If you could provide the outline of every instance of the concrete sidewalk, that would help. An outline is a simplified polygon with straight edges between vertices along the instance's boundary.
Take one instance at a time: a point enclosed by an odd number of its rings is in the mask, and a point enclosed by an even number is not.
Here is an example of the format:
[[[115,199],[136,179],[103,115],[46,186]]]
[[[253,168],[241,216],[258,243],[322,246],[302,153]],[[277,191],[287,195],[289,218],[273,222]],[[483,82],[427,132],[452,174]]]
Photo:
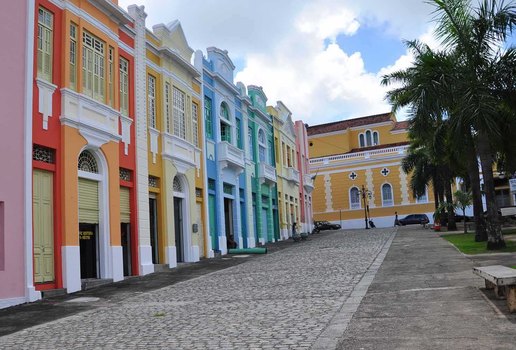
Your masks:
[[[498,254],[473,258],[462,254],[433,231],[414,226],[400,228],[383,263],[339,343],[338,349],[516,349],[516,314],[509,314],[505,301],[495,300],[492,292],[484,290],[483,280],[472,273],[473,266],[512,262],[516,266],[516,254]]]

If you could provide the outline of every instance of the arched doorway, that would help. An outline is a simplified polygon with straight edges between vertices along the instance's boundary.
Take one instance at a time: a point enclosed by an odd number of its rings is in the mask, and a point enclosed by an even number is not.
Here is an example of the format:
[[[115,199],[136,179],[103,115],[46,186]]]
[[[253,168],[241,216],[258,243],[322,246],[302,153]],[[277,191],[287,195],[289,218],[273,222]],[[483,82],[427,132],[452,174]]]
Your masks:
[[[78,178],[79,236],[80,261],[81,279],[101,278],[106,275],[106,269],[104,266],[107,262],[106,232],[105,223],[108,221],[103,212],[107,206],[103,203],[106,192],[103,187],[107,184],[104,180],[104,175],[102,163],[98,155],[89,150],[83,150],[79,156],[78,163]]]

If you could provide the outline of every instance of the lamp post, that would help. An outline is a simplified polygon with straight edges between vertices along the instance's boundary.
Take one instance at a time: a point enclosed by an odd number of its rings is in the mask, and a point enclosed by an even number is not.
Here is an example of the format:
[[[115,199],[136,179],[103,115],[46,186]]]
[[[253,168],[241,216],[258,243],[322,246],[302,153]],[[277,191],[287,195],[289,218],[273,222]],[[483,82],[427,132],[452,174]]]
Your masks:
[[[363,184],[360,191],[363,201],[364,211],[365,229],[369,229],[368,220],[368,213],[369,209],[368,206],[367,199],[371,199],[372,193],[371,195],[371,191],[367,190]]]

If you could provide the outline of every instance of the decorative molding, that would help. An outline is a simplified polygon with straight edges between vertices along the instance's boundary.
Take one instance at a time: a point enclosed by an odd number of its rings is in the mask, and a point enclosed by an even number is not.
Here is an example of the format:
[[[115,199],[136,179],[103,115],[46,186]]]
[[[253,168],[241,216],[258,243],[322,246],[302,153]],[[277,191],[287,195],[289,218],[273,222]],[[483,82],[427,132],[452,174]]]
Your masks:
[[[325,197],[326,201],[326,212],[333,211],[332,202],[331,180],[331,178],[329,174],[325,174],[327,175],[324,175]]]
[[[132,124],[132,119],[122,115],[120,115],[120,124],[121,128],[120,133],[121,139],[124,144],[124,154],[128,156],[128,146],[130,145],[131,141],[130,132],[130,128]]]
[[[73,127],[78,129],[82,136],[86,138],[88,142],[92,147],[97,148],[110,141],[119,142],[120,139],[118,122],[119,116],[118,112],[110,107],[69,89],[61,88],[62,102],[62,114],[60,118],[61,124]]]
[[[410,204],[408,186],[407,175],[403,170],[402,166],[399,167],[400,186],[402,201],[401,205],[406,205]]]
[[[177,169],[179,173],[184,174],[189,170],[197,167],[196,158],[197,149],[190,143],[174,135],[166,133],[161,133],[162,137],[162,157],[165,159],[170,159],[174,165]]]
[[[150,140],[150,152],[152,153],[153,161],[154,165],[156,162],[156,156],[158,153],[158,138],[160,134],[158,130],[151,127],[148,128]]]
[[[40,78],[36,78],[36,82],[37,84],[39,97],[38,102],[38,112],[42,114],[43,122],[42,127],[44,130],[48,130],[48,118],[52,116],[53,112],[53,108],[52,97],[54,92],[57,88],[57,86],[47,81]]]
[[[374,208],[375,206],[375,195],[373,177],[373,173],[371,168],[368,168],[365,173],[366,177],[366,186],[369,191],[370,191],[371,195],[371,197],[369,203],[370,208]]]
[[[102,22],[95,18],[85,11],[79,8],[69,1],[59,0],[48,0],[60,9],[69,11],[78,17],[84,20],[107,36],[112,40],[118,44],[118,46],[125,46],[124,49],[129,53],[133,54],[133,50],[128,47],[119,37],[117,33],[113,31],[107,26]],[[118,27],[123,28],[122,25]],[[123,11],[120,7],[119,10]],[[127,47],[130,50],[126,50]]]
[[[181,87],[182,90],[186,90],[194,97],[201,99],[201,94],[197,92],[192,88],[191,83],[190,85],[186,82],[180,77],[176,74],[170,71],[163,67],[161,67],[150,60],[146,58],[145,64],[152,69],[158,73],[166,77],[174,80],[174,84]]]

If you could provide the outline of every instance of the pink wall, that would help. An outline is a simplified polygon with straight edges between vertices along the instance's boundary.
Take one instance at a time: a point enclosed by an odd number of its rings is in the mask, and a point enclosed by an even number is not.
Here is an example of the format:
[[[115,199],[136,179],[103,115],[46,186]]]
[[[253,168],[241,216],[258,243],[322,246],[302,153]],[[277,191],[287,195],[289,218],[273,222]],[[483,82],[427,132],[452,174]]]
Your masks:
[[[0,151],[0,200],[3,204],[4,211],[2,220],[0,212],[0,236],[0,267],[0,307],[3,299],[24,298],[25,292],[24,210],[24,157],[32,155],[24,155],[25,93],[25,85],[27,18],[27,0],[19,1],[3,1],[0,17],[2,41],[4,49],[0,51],[0,75],[2,79],[0,86]]]

